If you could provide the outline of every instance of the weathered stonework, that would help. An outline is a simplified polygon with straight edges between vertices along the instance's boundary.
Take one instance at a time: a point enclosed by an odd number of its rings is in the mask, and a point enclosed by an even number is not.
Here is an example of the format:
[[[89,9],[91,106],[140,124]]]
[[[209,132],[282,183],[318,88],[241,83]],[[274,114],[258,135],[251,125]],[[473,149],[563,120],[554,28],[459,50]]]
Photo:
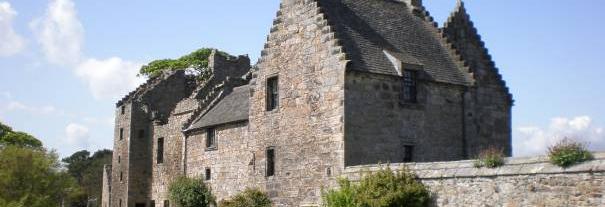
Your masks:
[[[554,207],[575,206],[605,206],[605,153],[597,153],[594,160],[565,169],[549,164],[547,157],[536,157],[507,159],[506,165],[494,169],[482,168],[475,168],[472,161],[401,164],[392,164],[388,166],[392,170],[407,168],[416,173],[421,181],[428,187],[433,194],[432,206],[496,206],[511,207],[534,206]],[[355,181],[365,174],[387,167],[374,165],[347,167],[343,175]]]
[[[202,82],[182,71],[172,71],[153,78],[118,102],[116,112],[116,126],[112,167],[105,186],[109,193],[104,202],[111,206],[162,206],[168,199],[168,186],[178,176],[202,177],[211,187],[218,200],[226,199],[247,188],[258,188],[268,193],[275,206],[318,206],[321,202],[321,190],[336,186],[336,177],[350,174],[350,167],[364,164],[461,160],[474,156],[481,150],[493,145],[499,146],[510,154],[510,113],[512,98],[468,18],[456,18],[466,14],[461,3],[445,28],[437,28],[419,0],[392,1],[386,0],[282,0],[260,59],[253,67],[246,56],[225,57],[214,52],[209,59],[210,77]],[[416,103],[404,100],[404,73],[414,71]],[[268,175],[268,150],[274,153],[274,175]],[[207,148],[208,133],[214,134],[215,146]],[[451,30],[464,30],[465,38],[458,37]],[[275,85],[268,87],[270,80],[277,80]],[[276,108],[271,110],[270,103],[275,103]]]

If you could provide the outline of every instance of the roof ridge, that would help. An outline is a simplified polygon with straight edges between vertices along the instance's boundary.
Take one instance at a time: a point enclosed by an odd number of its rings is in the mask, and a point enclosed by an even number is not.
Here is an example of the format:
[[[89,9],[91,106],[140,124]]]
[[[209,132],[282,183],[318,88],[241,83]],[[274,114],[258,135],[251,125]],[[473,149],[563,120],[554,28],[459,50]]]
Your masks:
[[[497,79],[504,89],[509,95],[510,100],[512,100],[512,96],[510,93],[510,89],[506,86],[506,82],[502,77],[499,70],[496,66],[494,61],[489,53],[489,50],[485,47],[485,43],[482,39],[478,31],[470,17],[462,0],[458,0],[455,9],[450,14],[440,31],[443,37],[448,40],[448,42],[465,63],[467,65],[469,65],[468,61],[463,55],[459,49],[454,43],[454,41],[449,38],[446,30],[453,27],[456,27],[456,21],[461,20],[470,33],[466,37],[471,39],[472,41],[476,41],[480,47],[481,57],[482,58],[487,61],[487,65],[489,69],[493,70]],[[474,71],[469,67],[470,74],[473,74],[473,80],[475,77]]]

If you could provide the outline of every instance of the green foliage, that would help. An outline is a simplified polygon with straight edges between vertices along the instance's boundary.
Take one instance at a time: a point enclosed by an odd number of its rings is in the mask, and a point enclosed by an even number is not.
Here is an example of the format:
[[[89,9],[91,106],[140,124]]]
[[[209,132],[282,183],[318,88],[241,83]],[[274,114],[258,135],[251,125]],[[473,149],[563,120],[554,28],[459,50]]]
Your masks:
[[[271,207],[271,200],[267,194],[257,189],[247,189],[240,193],[235,196],[230,200],[224,200],[220,202],[219,206],[222,207]]]
[[[87,206],[88,198],[96,198],[97,206],[100,206],[101,202],[102,184],[103,166],[107,164],[111,164],[112,154],[112,150],[100,150],[96,152],[90,157],[90,152],[83,150],[70,155],[72,156],[67,157],[62,160],[66,165],[68,173],[75,178],[78,184],[82,189],[82,193],[77,198],[72,201],[71,206]]]
[[[210,188],[206,186],[202,179],[198,178],[179,177],[170,184],[169,189],[170,199],[176,203],[180,207],[202,207],[213,206],[216,204],[215,199],[211,192]]]
[[[479,154],[479,158],[475,161],[474,166],[477,168],[485,167],[490,168],[496,168],[501,166],[505,164],[504,155],[503,151],[502,150],[495,147],[491,147],[485,150],[484,150]]]
[[[36,148],[41,148],[42,146],[42,142],[34,137],[24,132],[13,131],[11,127],[5,125],[0,122],[0,146],[5,146],[10,145],[23,147]]]
[[[587,150],[586,145],[575,141],[568,138],[565,138],[558,143],[552,146],[550,146],[548,150],[549,158],[552,163],[561,167],[568,167],[580,163],[594,159],[591,152]]]
[[[56,153],[47,151],[43,149],[34,149],[11,145],[0,148],[0,180],[0,202],[1,206],[19,206],[36,207],[59,206],[62,201],[69,201],[73,196],[77,195],[80,191],[74,179],[66,173],[61,171],[59,162]]]
[[[351,184],[349,180],[344,179],[339,181],[340,189],[336,190],[330,190],[323,195],[324,205],[328,207],[397,207],[401,206],[420,207],[429,206],[430,194],[427,188],[417,180],[415,174],[406,169],[395,173],[387,168],[374,173],[364,176],[358,184]]]
[[[177,59],[165,59],[157,60],[153,61],[148,64],[143,66],[140,70],[139,75],[154,77],[159,76],[164,71],[176,70],[193,69],[200,73],[200,79],[203,79],[209,76],[210,71],[208,70],[209,58],[214,48],[201,48],[187,55],[181,57]],[[224,56],[230,56],[227,53],[217,50],[217,54]]]

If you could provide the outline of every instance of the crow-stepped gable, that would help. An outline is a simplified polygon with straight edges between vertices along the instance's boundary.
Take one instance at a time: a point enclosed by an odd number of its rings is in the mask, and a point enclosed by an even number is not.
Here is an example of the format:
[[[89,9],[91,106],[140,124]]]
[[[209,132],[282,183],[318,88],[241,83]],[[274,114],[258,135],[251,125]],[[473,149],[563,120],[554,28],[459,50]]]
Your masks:
[[[170,204],[167,189],[172,179],[183,175],[204,177],[219,200],[227,198],[249,187],[255,187],[267,191],[276,206],[316,206],[320,204],[321,189],[335,186],[337,177],[346,173],[344,169],[367,164],[445,161],[469,159],[490,146],[502,147],[506,154],[511,155],[511,118],[512,96],[465,10],[461,1],[443,28],[438,28],[419,0],[282,0],[259,61],[252,67],[248,56],[226,57],[215,52],[210,57],[211,77],[202,82],[183,71],[167,72],[150,80],[117,103],[113,163],[105,170],[103,206],[165,206]]]

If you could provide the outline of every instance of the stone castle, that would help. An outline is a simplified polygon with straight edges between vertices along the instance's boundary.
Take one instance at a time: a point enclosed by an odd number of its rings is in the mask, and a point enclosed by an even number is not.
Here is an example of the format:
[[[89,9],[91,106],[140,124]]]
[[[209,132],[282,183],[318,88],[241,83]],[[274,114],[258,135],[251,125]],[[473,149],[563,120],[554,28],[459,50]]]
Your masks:
[[[249,187],[261,189],[269,194],[275,206],[318,206],[321,202],[321,190],[335,186],[335,180],[350,168],[366,164],[448,161],[470,159],[482,150],[492,146],[502,148],[507,155],[511,154],[511,118],[512,96],[461,2],[444,25],[440,29],[419,0],[283,0],[257,64],[251,65],[248,56],[230,57],[214,52],[209,59],[210,77],[201,82],[198,78],[183,71],[168,72],[149,80],[117,103],[113,162],[105,168],[103,206],[121,207],[170,206],[167,189],[171,181],[178,176],[199,176],[205,179],[219,200],[227,198]]]

